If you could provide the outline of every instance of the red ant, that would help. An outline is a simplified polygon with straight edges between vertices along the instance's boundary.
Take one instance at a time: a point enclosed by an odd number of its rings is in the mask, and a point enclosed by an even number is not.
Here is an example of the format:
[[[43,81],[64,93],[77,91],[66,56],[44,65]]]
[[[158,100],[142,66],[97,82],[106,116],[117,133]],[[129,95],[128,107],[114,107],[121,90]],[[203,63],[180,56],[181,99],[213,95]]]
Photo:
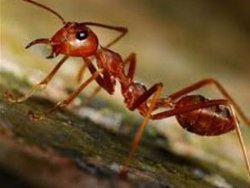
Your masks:
[[[118,82],[121,87],[121,91],[128,109],[133,111],[137,109],[144,119],[138,130],[133,142],[129,154],[120,171],[121,175],[127,175],[128,167],[137,148],[144,130],[149,120],[161,119],[175,116],[182,127],[188,131],[200,135],[212,136],[224,134],[235,129],[239,140],[249,175],[250,177],[250,166],[246,148],[241,133],[235,111],[250,127],[250,121],[240,108],[220,83],[213,79],[205,79],[195,83],[168,96],[161,98],[162,89],[163,87],[162,83],[155,84],[148,89],[145,85],[134,81],[134,77],[136,65],[136,55],[132,52],[124,61],[119,54],[107,48],[114,44],[126,34],[128,30],[124,27],[118,27],[92,22],[85,22],[81,23],[73,22],[66,22],[62,16],[50,8],[32,0],[22,0],[31,3],[52,13],[62,21],[63,27],[55,33],[51,39],[43,38],[34,40],[25,47],[28,48],[36,44],[49,44],[52,48],[52,53],[46,58],[54,58],[60,54],[64,54],[64,56],[49,74],[45,78],[22,97],[16,98],[8,93],[8,99],[13,102],[23,102],[33,94],[35,90],[44,88],[50,81],[65,61],[70,57],[81,57],[84,63],[77,76],[78,81],[81,81],[83,73],[87,67],[92,75],[84,82],[67,98],[59,102],[53,107],[47,111],[39,115],[30,113],[33,119],[39,119],[51,113],[60,107],[69,105],[80,93],[88,84],[95,80],[99,86],[90,96],[93,96],[102,88],[112,95],[114,91],[115,84]],[[100,45],[97,36],[89,27],[95,26],[120,32],[120,35],[104,47]],[[226,99],[217,99],[211,100],[199,95],[187,95],[191,92],[208,85],[214,85]],[[159,109],[164,109],[160,113]]]

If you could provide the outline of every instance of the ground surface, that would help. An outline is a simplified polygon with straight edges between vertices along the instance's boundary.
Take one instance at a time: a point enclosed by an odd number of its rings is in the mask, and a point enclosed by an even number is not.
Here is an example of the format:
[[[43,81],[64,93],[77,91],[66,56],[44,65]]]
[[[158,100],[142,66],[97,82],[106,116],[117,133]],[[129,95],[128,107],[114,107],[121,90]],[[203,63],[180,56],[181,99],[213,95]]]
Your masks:
[[[11,90],[17,94],[20,92],[17,88],[25,88],[27,83],[14,78],[12,74],[1,72],[0,123],[0,146],[1,151],[0,160],[0,166],[1,170],[0,179],[2,185],[17,187],[60,187],[119,187],[162,187],[205,187],[248,187],[246,182],[227,173],[221,171],[214,165],[203,162],[187,157],[178,156],[167,149],[167,142],[156,135],[146,133],[143,141],[130,167],[130,171],[128,179],[123,179],[118,176],[118,170],[121,163],[125,158],[131,143],[131,136],[117,133],[92,122],[87,118],[83,118],[72,113],[66,110],[61,110],[46,119],[38,121],[34,121],[30,119],[27,113],[30,109],[38,111],[53,105],[47,98],[33,97],[28,101],[21,104],[12,104],[3,97],[3,91]],[[160,140],[166,145],[156,143]]]

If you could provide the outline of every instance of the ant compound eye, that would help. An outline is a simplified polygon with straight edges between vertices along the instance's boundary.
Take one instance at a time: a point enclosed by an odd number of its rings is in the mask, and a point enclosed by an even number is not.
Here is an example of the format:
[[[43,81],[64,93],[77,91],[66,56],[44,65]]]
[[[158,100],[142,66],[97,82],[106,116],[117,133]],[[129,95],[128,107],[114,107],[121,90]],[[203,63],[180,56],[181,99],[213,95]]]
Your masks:
[[[88,36],[88,35],[87,31],[80,31],[76,34],[76,38],[79,40],[83,40],[87,38]]]

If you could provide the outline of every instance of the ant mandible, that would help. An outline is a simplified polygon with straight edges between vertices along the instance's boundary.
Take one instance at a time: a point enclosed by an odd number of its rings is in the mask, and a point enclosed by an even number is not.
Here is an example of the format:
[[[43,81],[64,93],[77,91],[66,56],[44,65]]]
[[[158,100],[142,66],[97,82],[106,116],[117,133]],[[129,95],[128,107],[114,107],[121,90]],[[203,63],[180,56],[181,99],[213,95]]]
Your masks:
[[[175,116],[180,125],[188,131],[200,135],[212,136],[224,134],[235,129],[238,137],[248,172],[250,177],[250,168],[248,156],[236,115],[236,111],[246,124],[250,126],[250,121],[240,108],[220,83],[214,79],[205,79],[197,82],[166,97],[161,97],[163,85],[159,82],[148,89],[145,85],[134,81],[134,77],[136,65],[136,55],[132,52],[124,61],[118,53],[108,49],[125,35],[128,30],[124,27],[118,27],[92,22],[85,22],[81,23],[73,22],[66,22],[62,16],[50,8],[32,0],[23,0],[46,10],[58,17],[63,22],[63,27],[54,34],[51,39],[43,38],[34,40],[25,47],[28,48],[36,44],[49,44],[52,48],[52,53],[46,58],[53,58],[61,54],[65,55],[48,75],[40,82],[34,86],[23,96],[18,98],[8,93],[8,99],[13,102],[22,102],[26,100],[38,89],[45,88],[56,73],[69,57],[81,57],[84,63],[79,72],[76,79],[80,82],[82,79],[82,75],[87,67],[92,75],[85,82],[81,83],[77,89],[66,99],[58,102],[54,107],[41,114],[30,113],[32,119],[40,119],[45,116],[50,114],[60,107],[69,105],[80,93],[88,84],[95,80],[99,86],[90,96],[93,96],[102,88],[112,95],[114,91],[115,84],[118,82],[121,87],[121,91],[126,105],[129,110],[133,110],[137,109],[144,119],[138,130],[134,139],[129,153],[120,171],[121,175],[126,176],[129,165],[141,139],[144,130],[147,124],[150,119],[155,120]],[[121,34],[104,47],[100,45],[97,36],[90,28],[92,26],[104,28],[119,32]],[[208,85],[214,85],[226,99],[216,99],[212,100],[200,95],[187,95],[191,92]],[[159,113],[159,109],[164,109],[160,112]]]

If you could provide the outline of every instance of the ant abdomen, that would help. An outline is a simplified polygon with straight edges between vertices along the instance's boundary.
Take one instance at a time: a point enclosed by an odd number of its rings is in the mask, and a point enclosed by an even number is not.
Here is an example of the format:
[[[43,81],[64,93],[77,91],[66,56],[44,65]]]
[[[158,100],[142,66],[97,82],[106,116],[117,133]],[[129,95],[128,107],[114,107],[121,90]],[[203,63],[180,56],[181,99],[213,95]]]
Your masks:
[[[191,132],[195,133],[199,135],[203,135],[210,136],[223,134],[232,130],[235,128],[233,117],[228,107],[224,105],[214,105],[216,106],[207,107],[196,110],[189,112],[176,115],[177,120],[182,127],[188,131]],[[209,101],[210,100],[200,95],[187,95],[189,96],[185,96],[179,100],[176,104],[176,108],[182,108],[189,105],[201,104],[207,101]]]

